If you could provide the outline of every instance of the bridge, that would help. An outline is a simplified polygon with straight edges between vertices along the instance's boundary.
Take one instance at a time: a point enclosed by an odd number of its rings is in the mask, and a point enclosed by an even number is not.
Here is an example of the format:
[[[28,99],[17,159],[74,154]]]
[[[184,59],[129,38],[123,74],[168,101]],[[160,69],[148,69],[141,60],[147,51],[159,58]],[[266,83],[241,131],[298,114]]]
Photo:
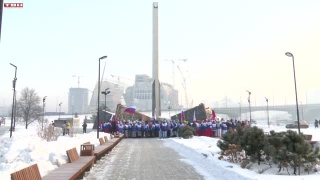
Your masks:
[[[299,107],[299,115],[301,120],[303,119],[308,121],[312,121],[315,119],[320,119],[320,104],[300,104]],[[214,108],[214,111],[218,114],[225,114],[229,116],[231,118],[239,118],[240,116],[240,111],[241,113],[242,114],[249,113],[249,106],[245,106],[239,107],[241,106],[237,107],[228,107]],[[297,115],[296,104],[292,105],[284,105],[270,106],[268,107],[269,111],[283,111],[287,112],[292,115],[293,120],[297,119]],[[267,106],[251,106],[251,112],[260,111],[267,111]]]

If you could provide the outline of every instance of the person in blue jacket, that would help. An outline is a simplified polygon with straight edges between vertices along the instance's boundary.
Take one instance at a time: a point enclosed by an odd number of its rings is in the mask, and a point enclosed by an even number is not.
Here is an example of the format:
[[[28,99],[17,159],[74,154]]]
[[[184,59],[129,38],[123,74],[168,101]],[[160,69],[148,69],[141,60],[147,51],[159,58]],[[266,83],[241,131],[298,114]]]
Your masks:
[[[224,122],[219,126],[221,126],[222,134],[223,135],[227,132],[228,128],[226,123]]]
[[[119,134],[123,134],[124,132],[124,126],[122,122],[123,121],[120,122],[117,124],[118,128],[118,132]]]
[[[157,137],[161,138],[160,128],[160,124],[157,120],[155,124],[154,133],[155,137]]]
[[[163,121],[160,126],[161,132],[161,137],[159,138],[167,138],[167,132],[168,126],[167,122]]]
[[[130,137],[128,135],[128,123],[126,120],[124,127],[124,132],[125,138],[126,138]]]
[[[221,124],[219,120],[216,122],[216,137],[221,137],[221,125],[220,127]]]
[[[141,133],[142,127],[141,126],[141,122],[137,122],[136,125],[136,130],[138,139],[139,138],[141,138],[142,134]]]
[[[178,125],[176,121],[173,121],[172,126],[173,130],[172,128],[173,136],[172,134],[173,137],[177,137],[177,135]]]
[[[212,123],[212,137],[216,137],[217,135],[217,125],[215,119]]]
[[[128,137],[131,138],[132,136],[132,124],[130,121],[128,124]]]

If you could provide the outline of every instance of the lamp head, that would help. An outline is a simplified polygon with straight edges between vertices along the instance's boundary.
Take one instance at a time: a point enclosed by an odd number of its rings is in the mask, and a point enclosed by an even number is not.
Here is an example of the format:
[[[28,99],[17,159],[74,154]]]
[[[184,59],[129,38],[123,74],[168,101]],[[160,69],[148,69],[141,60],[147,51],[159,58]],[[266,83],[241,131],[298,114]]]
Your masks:
[[[98,59],[101,60],[107,58],[107,56],[103,56]]]
[[[158,2],[154,2],[153,5],[154,8],[158,8]]]
[[[268,103],[268,98],[265,97],[265,99]]]
[[[249,94],[250,96],[251,92],[250,91],[246,90]]]
[[[293,54],[289,52],[286,52],[285,55],[289,57],[293,57]]]
[[[107,91],[106,94],[109,94],[110,92],[111,91]]]
[[[18,67],[13,64],[11,62],[10,65],[14,66],[16,68]]]

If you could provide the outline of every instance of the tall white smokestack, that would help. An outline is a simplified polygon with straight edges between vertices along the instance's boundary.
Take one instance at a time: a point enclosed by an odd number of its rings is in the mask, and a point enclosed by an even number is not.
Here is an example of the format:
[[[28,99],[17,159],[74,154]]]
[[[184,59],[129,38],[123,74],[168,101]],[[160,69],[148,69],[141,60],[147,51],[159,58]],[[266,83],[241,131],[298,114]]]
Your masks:
[[[153,76],[152,95],[152,115],[157,118],[161,115],[160,96],[160,89],[159,74],[159,70],[158,51],[158,2],[153,2]]]

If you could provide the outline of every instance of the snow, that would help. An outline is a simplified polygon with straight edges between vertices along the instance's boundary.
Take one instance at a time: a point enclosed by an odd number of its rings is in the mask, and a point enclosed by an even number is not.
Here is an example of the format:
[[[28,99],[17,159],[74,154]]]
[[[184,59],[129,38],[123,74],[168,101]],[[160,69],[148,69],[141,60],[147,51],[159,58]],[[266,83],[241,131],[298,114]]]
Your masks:
[[[85,134],[79,131],[71,136],[61,136],[55,141],[48,142],[39,138],[37,134],[39,125],[32,125],[26,130],[24,125],[17,124],[16,129],[13,133],[11,139],[9,131],[0,137],[0,179],[10,179],[10,174],[21,169],[37,163],[42,176],[46,174],[50,171],[67,162],[66,150],[76,147],[80,154],[80,144],[89,141],[93,144],[99,145],[96,132],[92,132]],[[320,172],[313,173],[309,175],[302,170],[300,176],[288,175],[286,171],[277,172],[277,166],[273,165],[273,168],[266,170],[263,174],[259,174],[258,171],[269,166],[261,164],[259,167],[256,163],[249,169],[242,169],[239,164],[231,163],[226,160],[218,160],[220,150],[216,145],[218,138],[211,138],[201,136],[190,139],[170,138],[161,140],[168,148],[172,148],[178,152],[184,158],[180,160],[192,165],[195,169],[207,179],[268,179],[272,178],[273,180],[280,179],[303,179],[307,180],[315,179],[319,179]],[[312,125],[309,129],[300,129],[305,134],[313,134],[312,140],[320,141],[320,129],[315,129]],[[266,131],[273,129],[278,132],[288,130],[283,126],[268,126],[257,124]],[[110,134],[100,132],[99,137],[107,136]],[[57,117],[48,117],[48,123],[57,118]],[[85,116],[80,116],[80,127]],[[92,129],[92,124],[88,124],[88,129]],[[292,169],[289,169],[289,173],[292,173]],[[6,126],[10,125],[8,120]]]

